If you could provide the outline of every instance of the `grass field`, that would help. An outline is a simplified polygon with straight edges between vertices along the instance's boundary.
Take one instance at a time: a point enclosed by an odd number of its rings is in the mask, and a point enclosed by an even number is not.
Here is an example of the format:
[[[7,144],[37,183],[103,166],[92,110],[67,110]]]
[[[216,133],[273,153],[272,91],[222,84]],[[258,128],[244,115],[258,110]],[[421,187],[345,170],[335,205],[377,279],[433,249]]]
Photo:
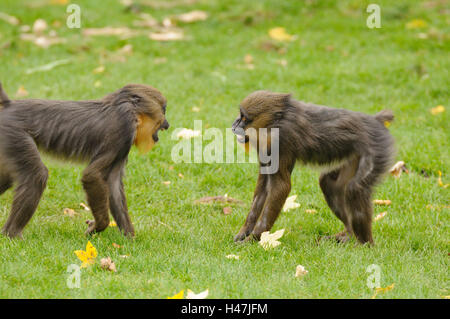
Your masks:
[[[145,83],[158,87],[168,99],[167,118],[171,125],[169,132],[161,132],[159,144],[144,157],[134,150],[130,154],[125,184],[130,213],[137,233],[134,240],[125,239],[114,226],[88,239],[84,234],[85,220],[92,216],[78,206],[85,200],[80,181],[83,166],[75,164],[66,165],[49,158],[44,160],[50,171],[48,185],[36,214],[25,229],[23,241],[0,237],[0,298],[165,298],[187,288],[197,292],[209,289],[209,298],[370,298],[374,292],[366,286],[368,265],[375,264],[381,266],[381,287],[395,284],[394,288],[376,298],[441,298],[449,295],[449,188],[438,186],[438,171],[442,172],[442,183],[450,183],[449,148],[450,144],[449,115],[450,60],[449,11],[442,1],[377,1],[381,8],[381,29],[369,29],[366,24],[368,1],[236,1],[198,1],[192,4],[179,0],[170,7],[135,6],[129,11],[118,1],[72,1],[81,6],[81,29],[66,28],[66,6],[47,0],[26,1],[2,0],[0,11],[19,18],[20,26],[0,21],[0,80],[11,98],[22,85],[28,92],[27,98],[69,99],[98,99],[128,83]],[[291,93],[296,99],[375,114],[380,109],[391,108],[397,119],[390,127],[398,146],[398,160],[404,160],[410,172],[397,179],[390,176],[376,189],[375,198],[392,200],[392,205],[385,207],[375,206],[375,215],[387,210],[385,218],[374,223],[374,249],[350,243],[342,246],[330,241],[315,242],[319,236],[339,232],[343,226],[328,208],[318,185],[319,172],[298,166],[294,169],[292,195],[298,195],[299,208],[282,214],[272,230],[285,229],[280,246],[266,252],[259,244],[235,245],[233,239],[247,215],[256,182],[257,166],[253,164],[174,164],[171,159],[171,150],[177,141],[171,139],[172,130],[180,127],[193,128],[194,119],[202,120],[204,127],[228,128],[237,115],[239,102],[249,93],[260,88]],[[133,26],[140,13],[148,13],[158,20],[193,10],[204,10],[210,15],[205,21],[177,24],[184,32],[185,40],[163,42],[150,40],[147,35],[152,30]],[[53,45],[46,49],[20,39],[21,25],[32,25],[37,18],[43,18],[65,43]],[[88,240],[98,249],[97,263],[81,271],[81,289],[69,289],[66,284],[68,264],[82,264],[74,254],[75,250],[84,249]],[[83,29],[109,26],[143,30],[141,35],[122,39],[117,36],[83,37]],[[232,215],[223,215],[221,205],[195,205],[194,200],[201,197],[225,194],[244,201],[245,205],[233,205]],[[0,225],[6,221],[14,194],[11,190],[0,196]],[[268,31],[275,27],[284,27],[288,33],[297,37],[292,41],[278,42],[269,38]],[[114,260],[118,271],[114,273],[100,269],[99,258],[107,256]],[[46,71],[26,73],[30,69],[67,58],[67,63]],[[301,263],[310,273],[296,279],[295,269]],[[65,207],[75,209],[80,214],[72,218],[62,213]],[[119,50],[129,43],[134,50],[124,58]],[[442,104],[447,110],[434,116],[429,110]],[[246,55],[252,55],[253,70],[243,59]],[[240,255],[240,260],[226,259],[227,254]],[[104,72],[92,72],[101,65],[105,67]],[[305,209],[316,209],[316,214],[306,214]]]

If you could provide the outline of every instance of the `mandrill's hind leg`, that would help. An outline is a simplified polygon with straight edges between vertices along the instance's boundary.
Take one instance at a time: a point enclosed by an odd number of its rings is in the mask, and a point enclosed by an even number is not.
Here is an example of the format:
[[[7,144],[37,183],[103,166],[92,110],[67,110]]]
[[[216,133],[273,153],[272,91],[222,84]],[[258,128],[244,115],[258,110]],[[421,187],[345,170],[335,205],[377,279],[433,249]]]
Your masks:
[[[345,200],[345,188],[349,181],[355,174],[358,163],[357,159],[353,159],[348,162],[338,169],[328,173],[322,173],[319,180],[320,186],[328,205],[335,215],[341,220],[345,227],[345,230],[332,236],[339,242],[347,242],[352,234],[352,230],[349,217],[349,213],[347,210]]]
[[[1,195],[5,192],[12,187],[12,179],[10,175],[9,174],[0,172],[0,195]],[[1,165],[0,168],[1,170]]]

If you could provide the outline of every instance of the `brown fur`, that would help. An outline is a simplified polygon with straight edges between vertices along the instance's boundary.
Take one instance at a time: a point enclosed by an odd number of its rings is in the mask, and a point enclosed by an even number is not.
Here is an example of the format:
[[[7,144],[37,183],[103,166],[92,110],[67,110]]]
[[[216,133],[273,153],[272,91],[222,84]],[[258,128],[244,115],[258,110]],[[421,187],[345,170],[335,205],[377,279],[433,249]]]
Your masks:
[[[393,120],[392,111],[384,110],[374,116],[342,109],[337,109],[306,103],[292,99],[290,94],[275,93],[266,91],[258,91],[251,94],[242,101],[240,115],[233,124],[233,131],[247,141],[249,129],[279,128],[279,168],[276,173],[264,175],[260,173],[253,199],[253,204],[245,222],[240,231],[235,237],[235,241],[243,241],[252,238],[259,239],[262,232],[270,230],[279,214],[291,189],[291,173],[297,160],[304,164],[310,164],[327,167],[320,176],[320,185],[328,205],[345,226],[345,231],[336,235],[336,240],[347,241],[350,235],[354,234],[361,243],[373,243],[371,227],[372,215],[371,194],[374,186],[392,165],[395,152],[393,139],[383,124]]]
[[[109,224],[109,210],[120,229],[126,235],[134,236],[134,229],[128,214],[122,179],[130,148],[134,144],[143,152],[149,151],[158,138],[158,130],[168,129],[169,125],[165,118],[166,99],[157,89],[146,85],[130,84],[99,100],[82,101],[18,100],[10,101],[0,85],[0,103],[3,107],[0,111],[0,195],[15,183],[16,187],[11,212],[2,232],[11,237],[21,236],[23,229],[31,218],[35,211],[46,186],[48,171],[41,159],[38,149],[59,157],[86,161],[88,165],[83,173],[82,180],[88,203],[91,208],[95,221],[89,221],[88,234],[104,230]]]

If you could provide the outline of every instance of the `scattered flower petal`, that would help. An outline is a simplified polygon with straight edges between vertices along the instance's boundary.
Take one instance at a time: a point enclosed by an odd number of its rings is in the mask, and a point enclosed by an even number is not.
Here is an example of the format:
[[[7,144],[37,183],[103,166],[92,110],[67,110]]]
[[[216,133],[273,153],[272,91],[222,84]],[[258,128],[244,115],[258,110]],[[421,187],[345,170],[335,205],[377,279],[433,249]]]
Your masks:
[[[34,23],[32,29],[33,33],[40,35],[41,34],[48,28],[47,22],[45,20],[41,19],[37,19]]]
[[[86,251],[80,250],[78,250],[74,251],[74,252],[80,261],[81,259],[82,263],[81,268],[85,268],[89,265],[95,263],[95,259],[97,256],[97,252],[96,248],[92,245],[90,241],[89,240],[86,246]]]
[[[68,208],[64,208],[63,212],[65,216],[66,215],[70,217],[73,217],[79,214],[75,212],[75,210]]]
[[[84,210],[89,211],[90,211],[90,208],[85,204],[81,202],[79,205],[80,205],[80,208],[81,206]]]
[[[401,176],[402,172],[409,173],[408,169],[406,167],[404,162],[402,161],[398,161],[390,170],[390,174],[397,178],[398,178]]]
[[[394,287],[394,283],[392,284],[391,285],[384,288],[375,288],[375,292],[373,296],[372,295],[372,299],[375,299],[378,294],[380,293],[384,293],[393,289]]]
[[[382,219],[386,216],[387,212],[383,212],[379,214],[374,218],[374,221],[378,221]]]
[[[295,195],[288,197],[286,200],[282,210],[284,211],[282,212],[286,212],[292,209],[298,208],[300,205],[301,204],[295,203],[297,196],[298,195]]]
[[[117,227],[117,223],[114,221],[110,221],[109,226],[110,227]]]
[[[442,173],[439,169],[438,173],[439,177],[438,178],[438,184],[440,187],[447,188],[450,184],[443,184],[442,180],[441,176],[442,178]]]
[[[305,212],[309,214],[315,214],[318,212],[314,209],[306,209]]]
[[[274,248],[282,243],[276,240],[280,238],[283,236],[285,230],[283,229],[277,231],[272,234],[268,231],[262,233],[261,236],[259,243],[262,247],[266,250],[270,248]]]
[[[19,98],[25,97],[29,95],[28,91],[25,89],[23,85],[21,85],[17,91],[15,95],[18,99]]]
[[[171,31],[167,31],[169,32],[154,33],[150,33],[149,38],[156,41],[175,41],[184,39],[184,34],[181,32]]]
[[[204,291],[197,294],[196,294],[191,290],[189,289],[187,290],[186,299],[206,299],[209,293],[209,289],[207,289]]]
[[[308,272],[305,268],[305,267],[301,265],[297,265],[295,275],[295,277],[301,277],[307,274]]]

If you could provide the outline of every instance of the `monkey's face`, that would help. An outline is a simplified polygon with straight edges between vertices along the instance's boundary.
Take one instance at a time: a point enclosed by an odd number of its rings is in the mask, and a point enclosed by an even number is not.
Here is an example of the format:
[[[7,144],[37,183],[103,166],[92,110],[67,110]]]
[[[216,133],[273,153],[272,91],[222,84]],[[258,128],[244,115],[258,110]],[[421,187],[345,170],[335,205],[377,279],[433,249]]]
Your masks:
[[[134,84],[124,87],[128,90],[131,102],[137,107],[137,130],[135,144],[143,154],[144,153],[148,152],[159,139],[158,134],[159,130],[165,130],[169,128],[169,124],[165,117],[167,102],[164,96],[156,89],[150,86]]]
[[[250,141],[251,144],[257,143],[262,137],[260,134],[262,128],[266,128],[269,129],[277,126],[277,121],[282,114],[287,101],[290,97],[290,94],[276,93],[265,91],[256,91],[249,95],[241,102],[240,109],[240,113],[232,125],[232,131],[237,137],[238,142],[243,143],[247,143]],[[263,138],[266,139],[267,135]]]

